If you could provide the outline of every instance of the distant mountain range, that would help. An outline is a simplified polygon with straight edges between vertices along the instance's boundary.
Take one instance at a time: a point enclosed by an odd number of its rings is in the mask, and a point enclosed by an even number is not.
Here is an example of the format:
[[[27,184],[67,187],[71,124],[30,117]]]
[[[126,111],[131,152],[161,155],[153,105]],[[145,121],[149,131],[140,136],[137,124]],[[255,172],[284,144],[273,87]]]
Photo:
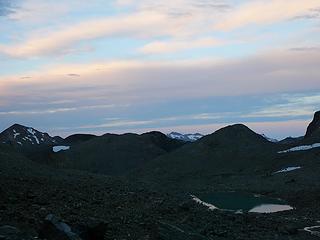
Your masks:
[[[267,140],[271,142],[279,142],[279,140],[272,138],[270,138],[264,134],[261,134],[261,136],[262,136]]]
[[[201,133],[189,134],[183,134],[176,132],[172,132],[166,135],[170,138],[179,140],[187,142],[193,142],[198,140],[202,138],[205,135],[199,134]]]
[[[256,133],[244,125],[239,124],[228,126],[206,136],[198,133],[194,134],[183,134],[175,132],[165,135],[160,132],[150,132],[139,135],[130,133],[126,134],[106,134],[99,136],[88,134],[74,134],[64,139],[60,137],[52,137],[48,134],[39,131],[33,128],[16,124],[0,133],[0,144],[12,147],[22,153],[27,157],[32,160],[60,168],[70,168],[111,175],[122,175],[134,170],[143,171],[138,174],[143,178],[161,178],[182,177],[191,173],[205,175],[215,174],[222,171],[226,172],[231,171],[244,172],[266,168],[270,169],[279,165],[281,156],[277,153],[293,147],[320,142],[320,115],[318,111],[308,128],[306,136],[299,138],[288,138],[278,141]]]

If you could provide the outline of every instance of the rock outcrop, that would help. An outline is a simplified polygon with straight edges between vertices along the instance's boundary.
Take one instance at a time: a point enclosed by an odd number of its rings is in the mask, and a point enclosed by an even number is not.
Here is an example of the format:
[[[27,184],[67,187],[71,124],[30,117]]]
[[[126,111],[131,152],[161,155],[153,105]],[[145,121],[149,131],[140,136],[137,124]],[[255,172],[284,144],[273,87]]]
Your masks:
[[[305,139],[306,138],[317,136],[319,135],[320,137],[320,111],[317,111],[314,115],[314,117],[312,121],[309,125],[307,129],[307,131],[305,135]]]

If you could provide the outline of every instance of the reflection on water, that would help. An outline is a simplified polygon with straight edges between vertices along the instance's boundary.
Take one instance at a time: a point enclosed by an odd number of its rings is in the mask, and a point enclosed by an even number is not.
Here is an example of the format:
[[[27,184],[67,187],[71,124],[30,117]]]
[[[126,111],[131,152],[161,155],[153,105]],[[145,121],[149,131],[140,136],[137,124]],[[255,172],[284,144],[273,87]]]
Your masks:
[[[192,196],[193,200],[203,205],[208,207],[212,210],[217,209],[233,211],[237,213],[245,212],[264,213],[272,213],[282,211],[292,210],[293,208],[284,201],[280,199],[271,198],[260,195],[247,193],[237,192],[214,192],[212,193],[200,194],[196,196]]]

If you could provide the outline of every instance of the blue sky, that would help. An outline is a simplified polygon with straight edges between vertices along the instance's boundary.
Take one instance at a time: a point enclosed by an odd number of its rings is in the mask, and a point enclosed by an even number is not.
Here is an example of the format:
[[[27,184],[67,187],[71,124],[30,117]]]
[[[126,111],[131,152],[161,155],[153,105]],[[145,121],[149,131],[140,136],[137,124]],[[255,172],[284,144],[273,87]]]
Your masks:
[[[303,135],[307,124],[320,105],[320,19],[320,4],[318,0],[267,0],[166,0],[159,2],[148,0],[118,0],[110,1],[94,0],[89,2],[82,0],[57,1],[25,0],[0,0],[0,130],[16,123],[28,125],[53,134],[66,135],[77,132],[92,132],[98,134],[109,132],[142,132],[151,130],[210,133],[223,126],[234,123],[245,123],[254,130],[276,138]]]

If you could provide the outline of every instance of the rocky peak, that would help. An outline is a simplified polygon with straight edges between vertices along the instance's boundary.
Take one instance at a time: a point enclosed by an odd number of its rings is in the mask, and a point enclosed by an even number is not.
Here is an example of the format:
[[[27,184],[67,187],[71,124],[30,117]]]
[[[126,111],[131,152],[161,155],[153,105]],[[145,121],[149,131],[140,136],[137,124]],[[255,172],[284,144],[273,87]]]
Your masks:
[[[320,135],[320,111],[316,111],[318,112],[315,112],[314,117],[312,121],[309,125],[307,129],[307,131],[305,135],[305,138],[313,137],[317,135]]]
[[[27,127],[19,124],[15,124],[5,130],[1,133],[0,134],[0,143],[8,144],[13,145],[20,146],[41,145],[52,145],[57,144],[59,143],[59,139],[57,137],[53,137],[49,136],[49,134],[41,132],[31,127]]]

